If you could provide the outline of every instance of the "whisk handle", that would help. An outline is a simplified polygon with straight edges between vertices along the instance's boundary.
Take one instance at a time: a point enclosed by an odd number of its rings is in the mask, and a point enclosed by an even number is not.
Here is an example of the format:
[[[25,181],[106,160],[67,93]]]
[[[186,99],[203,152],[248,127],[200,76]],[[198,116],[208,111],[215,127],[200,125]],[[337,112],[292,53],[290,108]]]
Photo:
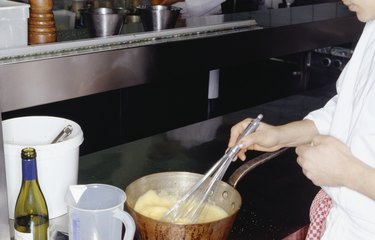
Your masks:
[[[261,120],[262,120],[263,116],[264,115],[260,114],[256,117],[258,118],[253,119],[249,124],[239,136],[237,141],[255,131],[259,125]]]
[[[260,114],[256,117],[258,118],[253,119],[239,136],[237,140],[237,143],[238,143],[239,140],[244,137],[255,131],[259,125],[264,115]],[[239,144],[237,144],[236,145],[231,148],[227,151],[227,157],[232,158],[237,155],[241,148],[240,148]]]

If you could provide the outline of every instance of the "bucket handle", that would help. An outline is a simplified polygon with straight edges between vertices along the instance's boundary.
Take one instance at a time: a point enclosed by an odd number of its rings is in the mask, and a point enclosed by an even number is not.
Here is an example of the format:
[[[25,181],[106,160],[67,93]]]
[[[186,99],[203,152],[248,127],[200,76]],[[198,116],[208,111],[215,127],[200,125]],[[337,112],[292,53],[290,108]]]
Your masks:
[[[133,219],[130,214],[124,211],[116,208],[112,216],[122,221],[125,226],[125,233],[123,239],[124,240],[133,240],[135,233],[135,229],[136,229],[134,220]]]
[[[260,155],[248,161],[235,170],[229,178],[227,182],[232,186],[235,187],[242,178],[249,172],[254,169],[258,166],[278,156],[290,148],[283,148],[279,150],[274,152],[267,152]]]

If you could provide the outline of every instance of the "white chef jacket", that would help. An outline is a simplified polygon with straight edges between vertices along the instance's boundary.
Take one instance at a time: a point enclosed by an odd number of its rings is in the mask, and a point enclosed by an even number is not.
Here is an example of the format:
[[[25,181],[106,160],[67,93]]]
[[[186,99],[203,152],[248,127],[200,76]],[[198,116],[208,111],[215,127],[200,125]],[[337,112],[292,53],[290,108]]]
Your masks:
[[[173,5],[182,8],[181,14],[186,17],[189,16],[189,17],[194,16],[199,16],[215,14],[220,14],[221,12],[221,4],[226,0],[186,0],[183,2],[179,2]]]
[[[337,95],[332,98],[323,108],[312,112],[305,118],[313,120],[318,130],[321,134],[330,135],[339,139],[347,145],[358,159],[375,168],[375,52],[375,22],[374,20],[367,23],[351,59],[344,69],[337,82]],[[329,213],[326,223],[326,228],[322,240],[375,240],[375,201],[359,193],[345,187],[331,187],[323,186],[323,188],[332,199],[333,206]]]

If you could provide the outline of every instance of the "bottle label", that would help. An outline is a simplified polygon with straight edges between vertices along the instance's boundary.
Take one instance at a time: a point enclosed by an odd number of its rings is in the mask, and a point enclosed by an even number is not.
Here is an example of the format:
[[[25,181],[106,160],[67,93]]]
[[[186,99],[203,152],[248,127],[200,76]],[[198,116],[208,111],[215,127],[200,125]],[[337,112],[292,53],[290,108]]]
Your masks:
[[[22,162],[22,167],[23,179],[26,180],[35,180],[37,177],[36,160],[34,159],[23,159]]]
[[[26,233],[20,232],[15,229],[14,230],[14,240],[33,240],[33,235],[32,231],[31,233]],[[49,237],[49,226],[47,229],[47,240],[51,239]]]
[[[26,233],[20,232],[16,230],[15,229],[14,238],[16,240],[33,240],[33,234],[31,233]]]

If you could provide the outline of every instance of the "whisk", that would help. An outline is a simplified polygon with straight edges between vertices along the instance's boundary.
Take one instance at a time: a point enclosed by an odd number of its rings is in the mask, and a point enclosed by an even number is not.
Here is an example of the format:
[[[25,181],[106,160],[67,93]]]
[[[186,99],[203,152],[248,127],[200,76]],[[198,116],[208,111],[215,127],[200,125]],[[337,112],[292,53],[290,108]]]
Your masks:
[[[238,142],[241,138],[255,131],[264,115],[260,114],[256,117],[258,118],[253,119],[245,129],[240,135],[237,140],[237,144],[231,148],[208,170],[206,174],[185,193],[164,215],[162,219],[169,222],[176,223],[196,223],[196,222],[204,207],[207,200],[208,196],[214,188],[216,183],[221,180],[233,159],[241,149]]]

